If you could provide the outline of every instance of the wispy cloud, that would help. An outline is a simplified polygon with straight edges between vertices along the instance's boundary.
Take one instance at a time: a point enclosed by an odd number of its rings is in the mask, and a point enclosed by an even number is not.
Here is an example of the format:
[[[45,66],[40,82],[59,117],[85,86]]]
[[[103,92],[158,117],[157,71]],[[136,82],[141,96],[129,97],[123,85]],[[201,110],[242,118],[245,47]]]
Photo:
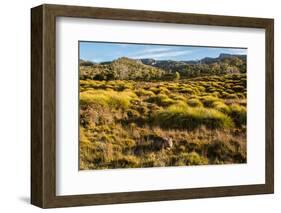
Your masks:
[[[190,54],[193,52],[190,50],[183,50],[179,48],[162,47],[159,47],[155,48],[151,48],[145,49],[136,53],[127,55],[127,57],[136,58],[134,59],[145,58],[149,58],[160,59],[164,57],[166,58],[169,57],[175,57],[177,56]]]
[[[150,58],[159,59],[163,58],[174,57],[184,55],[190,54],[193,52],[189,50],[183,50],[181,51],[176,51],[164,52],[154,53],[146,54],[135,56],[130,56],[133,58]]]
[[[130,46],[127,44],[117,43],[119,44],[114,44],[114,45],[122,48],[126,48]]]
[[[233,54],[243,55],[241,54],[247,54],[247,49],[229,49],[225,51]]]
[[[167,47],[157,47],[155,48],[147,48],[144,50],[137,53],[137,54],[148,53],[154,53],[167,52],[175,50],[175,48]]]

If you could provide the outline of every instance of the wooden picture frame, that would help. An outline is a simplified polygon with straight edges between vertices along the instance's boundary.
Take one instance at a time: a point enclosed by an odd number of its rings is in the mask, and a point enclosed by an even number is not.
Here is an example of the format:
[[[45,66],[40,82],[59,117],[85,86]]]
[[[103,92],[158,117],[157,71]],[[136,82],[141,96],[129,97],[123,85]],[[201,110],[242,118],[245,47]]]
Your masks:
[[[226,196],[248,195],[273,193],[274,189],[274,23],[273,19],[256,18],[192,14],[163,12],[132,10],[70,6],[45,4],[31,9],[31,204],[44,208],[108,204],[142,202],[172,200]],[[94,194],[61,196],[56,196],[56,66],[56,17],[88,18],[118,20],[152,22],[202,25],[258,28],[265,29],[266,35],[266,70],[266,135],[265,140],[266,144],[265,153],[266,153],[265,184],[200,188],[163,190],[153,191],[142,191],[115,193]]]

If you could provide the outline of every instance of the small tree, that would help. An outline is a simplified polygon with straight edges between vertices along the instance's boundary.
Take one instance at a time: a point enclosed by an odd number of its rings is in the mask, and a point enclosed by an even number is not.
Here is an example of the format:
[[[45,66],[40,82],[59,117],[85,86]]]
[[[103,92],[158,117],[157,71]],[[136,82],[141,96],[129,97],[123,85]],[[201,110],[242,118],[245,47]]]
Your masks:
[[[175,72],[174,79],[175,80],[177,81],[180,80],[180,73],[179,72]]]

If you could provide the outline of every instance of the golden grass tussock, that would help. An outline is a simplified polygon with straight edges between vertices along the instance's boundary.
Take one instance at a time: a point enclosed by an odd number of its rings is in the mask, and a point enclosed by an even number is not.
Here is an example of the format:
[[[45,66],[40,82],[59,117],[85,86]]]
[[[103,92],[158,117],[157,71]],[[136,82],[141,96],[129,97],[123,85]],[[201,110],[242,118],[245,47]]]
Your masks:
[[[166,128],[187,129],[193,129],[197,128],[201,126],[205,126],[210,129],[221,128],[228,128],[233,127],[233,123],[230,117],[214,109],[210,109],[202,107],[193,108],[186,105],[180,104],[175,104],[163,110],[156,114],[156,120],[159,126]]]
[[[136,94],[130,91],[126,91],[118,92],[114,91],[96,90],[90,90],[80,93],[80,104],[83,105],[89,105],[94,104],[116,108],[123,108],[125,109],[129,107],[130,103],[130,101],[134,99],[136,96]]]

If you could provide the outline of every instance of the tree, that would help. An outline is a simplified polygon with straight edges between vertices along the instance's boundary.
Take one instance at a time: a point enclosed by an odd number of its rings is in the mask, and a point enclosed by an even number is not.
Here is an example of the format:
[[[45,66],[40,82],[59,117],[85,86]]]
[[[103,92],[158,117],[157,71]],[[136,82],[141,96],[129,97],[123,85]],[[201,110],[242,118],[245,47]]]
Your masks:
[[[175,81],[176,79],[176,81],[180,79],[180,73],[179,72],[175,72],[174,79]]]

